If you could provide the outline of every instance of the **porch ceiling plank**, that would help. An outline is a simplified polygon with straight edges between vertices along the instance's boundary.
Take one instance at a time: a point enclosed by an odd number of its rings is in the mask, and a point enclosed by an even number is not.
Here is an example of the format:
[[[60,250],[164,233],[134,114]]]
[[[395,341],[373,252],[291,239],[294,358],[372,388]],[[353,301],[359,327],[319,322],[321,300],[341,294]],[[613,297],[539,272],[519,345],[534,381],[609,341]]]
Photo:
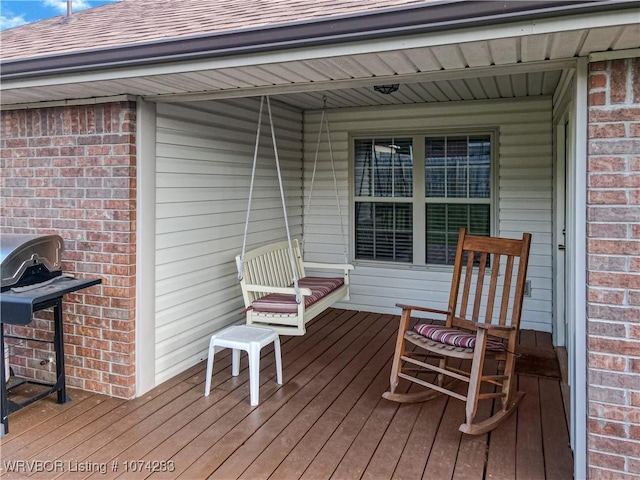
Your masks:
[[[555,92],[557,87],[559,84],[562,73],[561,71],[555,71],[551,72],[543,72],[543,93],[546,95],[551,95]]]
[[[483,79],[470,78],[465,80],[466,85],[472,93],[474,99],[483,99],[490,98],[485,89],[481,80]]]
[[[580,30],[578,31],[573,31],[554,33],[550,48],[550,58],[556,59],[557,58],[570,58],[576,56],[578,52],[580,52],[587,35],[587,31]]]
[[[549,58],[549,46],[551,39],[551,35],[547,34],[542,34],[540,35],[534,35],[523,37],[521,41],[521,57],[523,62],[537,61],[541,61]]]
[[[371,77],[395,76],[398,72],[386,62],[380,54],[362,54],[355,57],[359,65],[360,65],[369,72]]]
[[[244,88],[250,89],[256,87],[256,80],[264,85],[265,83],[254,77],[243,73],[240,69],[223,69],[218,71],[211,71],[210,74],[216,74],[232,85],[231,89],[234,90]]]
[[[527,74],[525,79],[527,88],[527,95],[532,96],[538,96],[544,94],[543,87],[543,72],[532,72]]]
[[[340,90],[331,92],[332,97],[335,96],[341,97],[347,106],[364,105],[371,106],[379,104],[389,104],[392,100],[387,96],[381,95],[374,91],[372,86],[371,88],[349,89],[345,91]]]
[[[424,85],[425,88],[429,93],[432,97],[436,98],[437,101],[449,101],[449,99],[445,93],[441,89],[439,85],[440,82],[430,82]]]
[[[208,99],[235,98],[246,96],[256,96],[269,93],[273,95],[278,94],[342,89],[375,85],[389,83],[428,82],[465,78],[478,78],[497,75],[495,67],[488,67],[466,68],[448,71],[424,72],[413,74],[395,75],[371,78],[346,78],[297,84],[255,87],[240,87],[219,92],[169,95],[151,95],[145,98],[150,101],[168,102],[183,101],[198,101]],[[576,61],[572,59],[561,59],[561,60],[538,62],[505,66],[500,69],[504,76],[514,72],[545,71],[572,67]],[[314,68],[322,69],[324,64],[316,63]],[[328,74],[333,74],[336,72],[324,72]],[[344,71],[339,74],[345,76]]]
[[[477,42],[472,42],[460,44],[460,49],[465,60],[469,67],[475,67],[491,65],[492,61],[490,49],[488,43],[485,41],[481,41]]]
[[[428,101],[425,97],[425,93],[424,89],[420,90],[416,87],[420,84],[403,84],[401,88],[402,88],[402,92],[410,103],[418,103]]]
[[[467,84],[467,79],[454,79],[449,82],[455,90],[462,100],[472,100],[476,98],[469,88]]]
[[[286,64],[276,64],[272,65],[266,65],[261,68],[268,72],[281,78],[287,79],[290,83],[305,82],[310,81],[310,78],[301,74],[300,69],[294,66],[293,67]]]
[[[286,103],[302,110],[307,110],[315,108],[322,104],[322,95],[324,95],[324,92],[303,92],[299,93],[289,95],[282,96],[278,99]],[[328,100],[330,98],[327,94]]]
[[[306,61],[302,61],[298,62],[292,62],[284,63],[283,65],[290,70],[294,70],[300,75],[308,79],[309,82],[323,82],[330,81],[331,77],[327,73],[322,70],[320,70]]]
[[[389,99],[395,104],[404,104],[413,103],[413,101],[408,94],[409,93],[407,88],[404,88],[403,84],[399,89],[399,90],[393,93],[388,95],[383,95],[386,97],[390,97]],[[381,95],[382,94],[377,94],[376,98]],[[377,93],[379,92],[374,92]]]
[[[491,56],[495,65],[499,65],[514,64],[518,63],[519,59],[517,43],[515,38],[503,38],[489,41]]]
[[[195,79],[194,77],[186,74],[168,74],[154,77],[149,77],[151,80],[155,79],[165,85],[169,86],[175,91],[203,91],[211,87],[211,86]]]
[[[86,85],[62,85],[54,88],[56,95],[62,98],[75,98],[78,91],[82,91],[85,97],[97,96],[110,95],[113,90],[100,85],[95,85],[90,84]],[[36,90],[40,94],[46,94],[47,88],[45,87]]]
[[[489,98],[500,98],[500,92],[495,77],[483,77],[478,79],[484,90]]]
[[[235,79],[239,81],[238,87],[241,87],[240,82],[251,87],[268,86],[273,85],[272,82],[263,78],[256,72],[255,67],[242,67],[234,69],[227,69],[224,73],[230,77]]]
[[[287,77],[286,72],[281,71],[277,71],[273,66],[267,67],[263,66],[243,67],[243,71],[256,77],[261,79],[269,84],[277,85],[280,84],[288,84],[293,83],[291,79]]]
[[[404,50],[406,55],[421,72],[425,72],[442,70],[443,66],[437,60],[430,47],[426,47],[422,48],[417,48]]]
[[[442,81],[436,82],[439,90],[444,93],[448,101],[457,101],[463,99],[453,86],[451,82],[446,80]]]
[[[638,39],[640,39],[640,23],[637,23],[633,25],[628,25],[624,27],[620,35],[614,42],[612,46],[615,50],[638,48],[640,43]]]
[[[43,88],[33,88],[31,89],[27,89],[15,91],[9,94],[13,100],[12,103],[21,104],[28,104],[32,102],[38,102],[46,95],[52,93],[51,89]],[[1,96],[7,97],[7,93],[5,91]]]
[[[213,70],[205,70],[201,72],[190,72],[189,75],[199,81],[201,81],[215,89],[237,88],[240,83],[242,84],[240,86],[248,87],[252,85],[246,82],[238,82],[238,79],[231,77],[223,71]]]
[[[468,67],[465,59],[460,49],[456,43],[452,45],[435,46],[431,48],[431,50],[435,57],[445,70],[462,69]]]
[[[615,26],[615,27],[591,29],[587,32],[582,45],[577,54],[581,56],[587,55],[594,51],[605,51],[610,49],[623,32],[624,28],[623,26]]]
[[[330,81],[336,80],[340,80],[349,79],[353,78],[351,74],[338,65],[330,59],[325,58],[309,59],[305,63],[315,69],[322,72],[330,78]]]
[[[331,59],[333,63],[343,70],[350,73],[353,78],[370,78],[375,76],[374,72],[365,65],[372,60],[367,59],[374,56],[370,54],[364,54],[362,55],[357,55],[341,57],[335,57]]]
[[[438,100],[426,89],[425,84],[417,83],[406,84],[411,87],[414,92],[424,101],[431,102],[435,102]]]
[[[138,91],[125,91],[126,93],[139,95],[143,92],[158,92],[161,94],[166,93],[168,94],[183,91],[185,90],[185,86],[170,82],[166,82],[164,76],[157,76],[153,77],[143,77],[132,80],[118,80],[113,83],[120,86],[121,89],[131,88],[132,84]]]
[[[175,75],[174,79],[178,82],[183,85],[183,90],[185,86],[191,91],[203,91],[215,88],[216,89],[223,88],[224,85],[219,83],[216,85],[213,84],[210,79],[205,76],[201,74],[187,73],[189,74],[179,74]]]
[[[393,70],[396,74],[405,74],[416,73],[420,71],[410,58],[402,51],[395,52],[382,52],[377,56]]]
[[[511,76],[503,75],[495,76],[495,80],[497,84],[498,90],[500,94],[500,97],[505,98],[510,98],[514,96],[514,94]]]
[[[344,90],[332,91],[327,93],[327,102],[329,106],[329,104],[334,108],[345,108],[353,106],[354,102],[354,96],[361,97],[362,93],[359,91],[350,89],[348,90]],[[360,98],[360,104],[364,103],[366,105],[370,104],[369,100],[364,101]]]

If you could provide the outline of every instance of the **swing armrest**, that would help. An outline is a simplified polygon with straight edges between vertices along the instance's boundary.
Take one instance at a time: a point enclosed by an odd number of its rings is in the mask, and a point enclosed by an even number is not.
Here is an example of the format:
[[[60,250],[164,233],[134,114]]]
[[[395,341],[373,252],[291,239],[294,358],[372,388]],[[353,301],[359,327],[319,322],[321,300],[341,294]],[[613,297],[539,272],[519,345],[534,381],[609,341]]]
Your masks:
[[[262,285],[248,284],[244,284],[243,287],[245,291],[260,292],[269,293],[288,294],[295,295],[295,289],[292,287],[279,287]],[[301,296],[310,296],[312,293],[311,289],[307,288],[299,288],[299,292]]]
[[[308,262],[303,262],[303,266],[306,268],[331,269],[348,271],[354,269],[354,266],[350,264],[334,264],[330,263]]]

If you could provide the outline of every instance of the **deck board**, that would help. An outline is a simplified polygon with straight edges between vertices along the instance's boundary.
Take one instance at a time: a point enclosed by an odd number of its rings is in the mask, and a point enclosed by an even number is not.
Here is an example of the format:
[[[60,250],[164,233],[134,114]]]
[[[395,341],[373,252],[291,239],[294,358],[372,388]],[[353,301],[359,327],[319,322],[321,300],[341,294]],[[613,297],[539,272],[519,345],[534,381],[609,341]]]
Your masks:
[[[518,386],[527,392],[519,409],[495,430],[480,436],[465,436],[457,429],[464,420],[464,403],[444,396],[419,404],[399,404],[380,398],[388,387],[398,316],[330,309],[308,325],[307,334],[301,337],[282,337],[284,385],[276,385],[273,346],[266,346],[261,353],[260,405],[250,407],[247,361],[243,354],[239,377],[231,377],[231,357],[227,349],[216,354],[211,394],[203,396],[206,365],[202,362],[134,400],[128,401],[70,389],[72,402],[55,404],[55,394],[10,415],[10,434],[0,441],[3,462],[16,460],[59,461],[63,470],[1,472],[2,479],[112,479],[174,478],[251,479],[439,479],[572,478],[572,460],[559,380],[519,375]],[[125,472],[124,461],[173,461],[174,471],[155,472],[145,469]],[[550,335],[523,330],[521,344],[552,349]],[[480,415],[489,415],[491,401],[480,403]],[[90,471],[71,471],[73,465],[95,467]],[[406,390],[409,382],[401,382],[399,389]]]

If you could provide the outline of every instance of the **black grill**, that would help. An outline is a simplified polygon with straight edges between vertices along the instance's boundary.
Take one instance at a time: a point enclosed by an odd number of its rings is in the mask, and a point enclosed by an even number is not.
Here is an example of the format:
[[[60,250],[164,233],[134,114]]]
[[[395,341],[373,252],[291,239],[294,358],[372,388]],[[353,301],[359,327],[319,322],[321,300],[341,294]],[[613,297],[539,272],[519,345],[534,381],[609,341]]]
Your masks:
[[[57,235],[19,235],[1,234],[0,239],[0,351],[4,352],[4,338],[8,338],[32,341],[41,341],[12,335],[5,335],[4,325],[27,325],[32,321],[34,312],[53,307],[54,323],[54,340],[50,342],[54,345],[56,364],[56,381],[51,384],[28,379],[12,378],[10,384],[3,365],[0,369],[0,381],[2,426],[0,436],[8,434],[8,417],[10,413],[51,394],[57,392],[58,403],[64,403],[68,400],[65,383],[62,301],[64,295],[101,283],[100,279],[73,278],[62,273],[62,255],[64,251],[63,239]],[[25,383],[45,386],[43,391],[19,403],[11,401],[7,393]]]

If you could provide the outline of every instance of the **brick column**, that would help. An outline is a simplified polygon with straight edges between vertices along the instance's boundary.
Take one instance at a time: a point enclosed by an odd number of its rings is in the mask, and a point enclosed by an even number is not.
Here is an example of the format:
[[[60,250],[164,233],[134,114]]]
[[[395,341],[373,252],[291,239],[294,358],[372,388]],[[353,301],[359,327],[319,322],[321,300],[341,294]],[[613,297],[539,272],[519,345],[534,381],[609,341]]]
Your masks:
[[[64,322],[67,377],[69,386],[131,399],[135,394],[135,297],[136,153],[135,149],[136,103],[122,102],[93,105],[2,111],[0,202],[1,214],[0,233],[57,234],[63,237],[65,245],[63,268],[65,273],[103,279],[101,285],[65,297]],[[11,347],[11,361],[17,375],[51,380],[56,366],[46,362],[51,355],[49,346],[35,342],[13,341]],[[27,327],[14,329],[18,334],[45,339],[52,337],[52,313],[44,311]]]
[[[640,473],[640,58],[590,63],[588,173],[588,273],[588,461],[590,478],[637,478]]]

